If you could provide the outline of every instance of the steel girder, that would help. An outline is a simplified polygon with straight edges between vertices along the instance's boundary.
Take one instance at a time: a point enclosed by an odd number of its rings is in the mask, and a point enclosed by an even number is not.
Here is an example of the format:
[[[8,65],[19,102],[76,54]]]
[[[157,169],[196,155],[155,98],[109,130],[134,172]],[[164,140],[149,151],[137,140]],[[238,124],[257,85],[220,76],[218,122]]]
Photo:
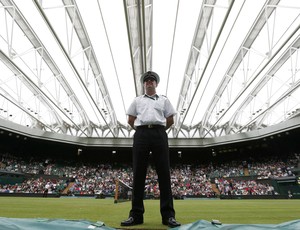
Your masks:
[[[205,69],[214,50],[214,48],[218,40],[218,35],[213,42],[209,36],[209,27],[214,27],[212,20],[214,16],[213,15],[216,0],[207,0],[203,1],[197,24],[189,55],[188,60],[180,93],[177,106],[177,110],[179,114],[176,118],[173,135],[176,137],[180,131],[187,130],[195,128],[192,127],[183,126],[187,113],[189,112],[190,106],[194,99],[197,90],[200,84],[205,73]],[[201,65],[205,66],[201,72],[195,71],[196,68],[201,59],[203,44],[205,40],[209,40],[209,42],[213,46],[207,50],[207,59],[202,60],[200,61],[205,63]],[[227,18],[233,3],[233,1],[228,1],[228,7],[227,12],[228,13],[224,14],[223,22],[220,28],[218,28],[220,34],[222,31],[225,22]],[[192,88],[193,85],[192,80],[194,79],[195,88]]]
[[[241,63],[245,63],[246,67],[245,66],[246,71],[249,67],[247,65],[247,60],[245,60],[246,55],[250,50],[252,45],[262,29],[266,24],[268,19],[273,12],[276,7],[267,7],[270,5],[277,5],[279,2],[279,0],[274,0],[276,1],[271,0],[266,3],[265,6],[258,17],[256,22],[241,46],[240,47],[235,57],[224,76],[209,106],[206,111],[204,118],[202,122],[202,126],[206,129],[207,133],[202,132],[201,135],[204,137],[212,130],[216,128],[218,123],[221,119],[237,100],[240,96],[240,95],[244,93],[252,81],[245,80],[244,86],[240,93],[231,101],[227,108],[226,108],[220,113],[222,113],[217,120],[213,123],[210,122],[210,118],[224,92],[228,87],[233,76],[236,72]],[[227,131],[231,129],[226,125],[227,134],[230,133]],[[235,126],[232,123],[231,126]]]
[[[143,94],[143,87],[140,81],[141,75],[145,72],[152,69],[152,18],[153,12],[152,0],[125,0],[123,1],[126,19],[128,36],[130,49],[132,67],[135,85],[136,91],[136,96]]]
[[[296,58],[298,59],[298,55],[296,54],[299,50],[300,44],[300,35],[298,35],[295,40],[276,61],[273,65],[247,97],[238,109],[232,118],[229,122],[229,128],[233,129],[234,126],[236,129],[230,131],[232,132],[239,133],[249,126],[252,128],[248,130],[260,129],[264,126],[264,122],[267,118],[269,113],[281,103],[283,103],[290,98],[294,91],[299,87],[300,80],[294,80],[294,75],[299,71],[296,66],[292,62],[292,57],[295,53]],[[272,94],[265,98],[260,98],[261,100],[265,100],[265,108],[262,108],[261,111],[255,112],[253,113],[253,117],[244,125],[239,124],[239,125],[236,124],[238,117],[242,115],[242,111],[256,98],[261,90],[268,84],[272,84],[272,79],[272,78],[276,78],[276,75],[279,69],[288,61],[291,61],[290,65],[294,68],[291,72],[290,80],[287,85],[287,89],[275,102],[271,104],[270,102]],[[283,111],[283,118],[280,120],[284,121],[298,115],[300,111],[299,109],[293,112],[289,110]],[[297,64],[298,60],[295,60]],[[272,89],[272,85],[270,86]],[[230,133],[229,131],[226,133]]]
[[[78,109],[82,115],[82,119],[87,123],[88,122],[87,117],[81,105],[79,104],[75,94],[64,79],[60,71],[57,67],[55,63],[49,55],[47,51],[34,32],[19,11],[13,1],[7,0],[2,0],[1,2],[9,14],[11,15],[13,22],[17,24],[31,43],[35,50],[40,56],[41,59],[45,62],[52,72],[53,74],[64,89],[69,96],[70,94],[70,99]],[[41,126],[39,127],[53,127],[49,130],[54,130],[57,132],[67,133],[67,127],[72,127],[66,123],[68,122],[64,122],[60,115],[58,115],[53,107],[58,106],[60,111],[66,116],[73,125],[77,131],[81,130],[83,132],[79,126],[75,123],[72,120],[59,105],[56,101],[52,101],[52,105],[48,103],[44,96],[40,96],[43,94],[36,91],[40,86],[33,84],[29,79],[9,58],[14,58],[21,57],[23,54],[18,54],[16,50],[13,50],[13,45],[8,43],[8,56],[1,51],[2,60],[11,70],[15,75],[25,79],[24,83],[28,88],[36,97],[40,101],[44,104],[49,108],[49,113],[53,113],[55,118],[55,123]],[[40,117],[37,113],[35,118],[38,122],[35,124],[43,124]],[[41,75],[41,70],[36,71]],[[36,68],[40,68],[38,65]],[[21,106],[20,109],[24,109]]]
[[[95,123],[91,122],[86,127],[90,134],[98,128],[101,127],[101,129],[108,129],[111,134],[116,137],[118,136],[118,126],[117,121],[112,103],[104,80],[102,74],[100,67],[95,54],[93,48],[81,17],[76,5],[76,2],[71,0],[70,1],[66,0],[62,2],[67,6],[65,8],[70,20],[72,23],[72,27],[75,31],[82,47],[82,51],[81,52],[85,55],[88,62],[87,69],[91,68],[93,75],[93,79],[89,79],[92,81],[95,81],[101,93],[102,97],[100,99],[96,91],[94,95],[92,95],[90,90],[88,89],[89,85],[88,81],[84,81],[77,68],[72,59],[71,55],[72,51],[72,47],[70,45],[70,50],[66,51],[55,31],[52,27],[47,17],[45,12],[40,4],[35,0],[35,3],[37,7],[48,26],[61,48],[73,69],[76,75],[78,80],[81,84],[85,91],[86,96],[90,103],[93,108],[93,110],[97,117],[101,117],[104,121],[106,125],[101,125],[97,126]],[[102,106],[105,108],[99,108],[99,100],[103,100]],[[72,42],[73,37],[71,37],[69,43],[73,43]]]

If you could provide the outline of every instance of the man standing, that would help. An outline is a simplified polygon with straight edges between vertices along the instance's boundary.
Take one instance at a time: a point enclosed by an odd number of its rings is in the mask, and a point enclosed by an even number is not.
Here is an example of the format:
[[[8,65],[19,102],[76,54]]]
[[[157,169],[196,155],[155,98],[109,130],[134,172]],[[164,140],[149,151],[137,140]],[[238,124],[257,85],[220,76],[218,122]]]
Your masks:
[[[160,80],[159,76],[155,72],[149,71],[142,75],[141,79],[141,83],[143,83],[145,94],[135,98],[127,111],[128,119],[128,124],[136,131],[134,135],[133,146],[133,186],[132,207],[127,220],[121,222],[121,226],[130,226],[144,223],[143,215],[144,213],[144,202],[143,204],[145,181],[150,151],[152,154],[158,178],[160,193],[160,211],[162,219],[162,223],[171,227],[181,226],[175,219],[175,211],[173,205],[173,198],[171,189],[170,174],[169,152],[168,137],[166,131],[174,122],[173,116],[177,113],[176,112],[168,99],[164,96],[156,94],[156,88]]]

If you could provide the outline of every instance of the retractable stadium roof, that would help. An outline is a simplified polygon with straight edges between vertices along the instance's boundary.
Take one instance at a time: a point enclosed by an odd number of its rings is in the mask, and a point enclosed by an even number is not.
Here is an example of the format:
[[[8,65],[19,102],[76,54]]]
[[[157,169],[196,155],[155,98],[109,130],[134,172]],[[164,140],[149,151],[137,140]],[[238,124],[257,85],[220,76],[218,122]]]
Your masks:
[[[168,133],[171,139],[188,139],[224,137],[259,130],[292,121],[300,113],[300,65],[299,61],[300,33],[300,1],[288,0],[191,0],[185,1],[163,0],[126,0],[120,1],[86,0],[0,0],[0,118],[2,122],[18,124],[34,130],[83,138],[112,138],[116,139],[131,138],[134,132],[127,123],[126,111],[134,97],[143,93],[140,77],[144,71],[153,70],[159,74],[161,79],[157,91],[170,99],[177,111],[175,123]]]

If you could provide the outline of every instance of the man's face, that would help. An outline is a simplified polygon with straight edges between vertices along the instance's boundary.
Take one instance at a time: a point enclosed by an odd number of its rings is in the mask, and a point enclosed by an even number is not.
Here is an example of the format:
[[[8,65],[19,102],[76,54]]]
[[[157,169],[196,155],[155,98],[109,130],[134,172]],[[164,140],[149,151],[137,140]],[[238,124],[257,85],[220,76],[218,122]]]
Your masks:
[[[149,88],[156,88],[157,84],[156,80],[152,77],[147,77],[144,81],[144,87]]]

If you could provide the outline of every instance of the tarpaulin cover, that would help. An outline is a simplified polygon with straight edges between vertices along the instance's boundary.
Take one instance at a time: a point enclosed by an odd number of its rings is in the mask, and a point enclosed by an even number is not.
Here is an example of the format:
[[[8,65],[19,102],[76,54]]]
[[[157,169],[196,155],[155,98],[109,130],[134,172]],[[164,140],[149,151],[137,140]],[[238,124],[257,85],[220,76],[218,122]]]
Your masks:
[[[295,220],[278,224],[213,224],[210,222],[205,220],[201,220],[175,228],[172,229],[176,230],[194,230],[198,229],[209,230],[215,230],[219,229],[224,230],[266,230],[274,229],[289,230],[294,230],[298,229],[300,230],[300,218],[299,220]]]
[[[95,222],[95,223],[84,220],[75,220],[53,219],[42,219],[38,218],[34,219],[30,218],[6,218],[0,217],[0,229],[3,230],[57,230],[61,229],[62,230],[71,230],[94,229],[109,230],[114,229],[106,226],[105,226],[103,222]]]
[[[69,230],[96,229],[97,230],[111,230],[116,229],[107,226],[101,221],[96,222],[92,222],[85,220],[69,220],[59,219],[21,218],[8,218],[0,217],[0,230],[51,230],[58,230],[56,229]],[[172,229],[177,230],[194,230],[198,229],[205,230],[215,230],[219,229],[226,230],[267,230],[274,229],[289,230],[293,230],[300,229],[300,219],[278,224],[213,224],[209,221],[201,220]]]

